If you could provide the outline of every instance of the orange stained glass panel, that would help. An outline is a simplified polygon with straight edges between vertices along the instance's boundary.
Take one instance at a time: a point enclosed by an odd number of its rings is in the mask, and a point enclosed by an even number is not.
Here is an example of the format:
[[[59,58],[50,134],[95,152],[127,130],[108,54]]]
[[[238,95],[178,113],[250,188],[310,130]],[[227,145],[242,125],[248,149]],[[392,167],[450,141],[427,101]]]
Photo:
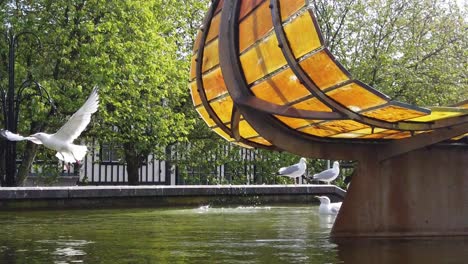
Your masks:
[[[241,20],[247,15],[255,8],[260,4],[266,0],[250,0],[248,1],[241,1],[241,4],[239,12],[239,20]],[[267,0],[266,2],[268,2]]]
[[[251,89],[254,94],[259,98],[276,104],[283,105],[296,100],[305,97],[311,93],[302,85],[294,74],[291,69],[287,69],[276,74],[270,78],[263,81],[259,83],[254,85]]]
[[[295,57],[298,58],[304,55],[308,52],[315,49],[319,48],[322,44],[312,19],[308,12],[304,12],[304,13],[290,23],[284,26],[284,30],[291,48]]]
[[[211,130],[213,130],[213,131],[228,141],[234,141],[234,139],[232,138],[220,128],[218,127]]]
[[[239,26],[239,49],[241,53],[243,51],[255,42],[266,35],[273,27],[271,13],[269,6],[270,2],[265,0],[259,7],[242,21]],[[280,6],[282,19],[284,20],[305,5],[305,0],[289,0],[287,4]],[[245,3],[246,1],[242,2]]]
[[[370,134],[365,135],[360,138],[367,139],[381,139],[389,136],[394,134],[398,134],[402,132],[400,131],[390,130],[386,130],[388,131],[378,133]]]
[[[240,59],[246,81],[249,84],[270,73],[282,66],[286,64],[286,61],[280,49],[279,49],[277,40],[275,35],[270,35],[269,37],[253,48],[241,55]]]
[[[253,149],[254,148],[250,146],[241,142],[233,141],[232,143],[241,147],[249,149]]]
[[[230,122],[232,113],[233,103],[232,99],[229,97],[225,97],[210,103],[210,105],[216,114],[223,123],[228,122]]]
[[[386,139],[397,139],[406,138],[411,136],[411,133],[407,131],[405,131],[403,132],[397,133],[383,137]]]
[[[275,115],[276,119],[277,118],[286,125],[291,128],[295,129],[300,127],[304,127],[309,125],[315,121],[309,120],[304,120],[306,119],[288,117]]]
[[[333,90],[327,93],[327,95],[336,101],[345,106],[349,109],[355,112],[372,107],[386,103],[388,101],[375,94],[363,87],[356,83],[352,83]]]
[[[337,66],[337,65],[325,50],[323,50],[303,60],[300,64],[304,70],[319,88],[322,90],[332,86],[343,82],[349,80],[349,78],[343,70]]]
[[[208,34],[207,34],[205,43],[208,43],[219,35],[219,30],[221,18],[221,13],[218,13],[218,14],[214,16],[211,22]]]
[[[250,84],[262,77],[276,70],[287,63],[278,45],[278,41],[275,34],[269,36],[263,41],[258,44],[241,55],[240,59],[243,69],[245,78],[248,84]],[[307,26],[307,22],[312,23],[309,13],[306,12],[284,27],[285,32],[289,38],[289,42],[296,56],[300,56],[320,46],[320,42],[316,34],[316,33],[305,34],[310,27],[314,28],[312,24]],[[302,36],[294,36],[298,34]]]
[[[322,123],[320,123],[320,127],[326,129],[332,130],[338,132],[334,134],[342,133],[346,133],[360,129],[368,127],[368,126],[357,122],[352,120],[333,120],[335,121],[330,121]]]
[[[211,119],[206,109],[202,106],[196,108],[196,110],[208,126],[211,127],[216,125],[213,119]]]
[[[254,137],[259,135],[257,131],[245,120],[243,120],[239,122],[239,133],[241,137],[246,138]]]
[[[428,115],[410,119],[410,121],[423,122],[428,122],[442,119],[458,116],[465,114],[461,111],[460,112],[454,111],[439,111],[436,109],[430,109],[432,110],[430,114]]]
[[[363,115],[374,118],[391,122],[394,122],[404,120],[421,116],[426,115],[426,113],[415,110],[394,105],[387,105],[380,108],[363,113]]]
[[[309,134],[315,136],[322,137],[326,137],[337,133],[337,131],[324,127],[317,126],[311,125],[313,126],[306,127],[298,130],[304,133]]]
[[[197,33],[196,38],[194,42],[193,50],[192,54],[194,55],[197,51],[199,47],[200,44],[202,31],[200,30],[198,30]]]
[[[256,137],[254,138],[249,138],[248,140],[256,143],[268,146],[272,146],[272,144],[268,141],[262,137]]]
[[[196,82],[191,82],[189,86],[191,91],[192,101],[194,106],[197,106],[201,104],[202,102],[199,94],[197,90]]]
[[[219,56],[218,43],[218,39],[217,39],[205,46],[205,48],[203,56],[202,68],[202,72],[204,72],[210,69],[219,64]]]
[[[195,55],[193,55],[191,59],[190,76],[190,81],[194,80],[196,76],[196,61],[195,61],[197,57],[196,53]]]
[[[219,96],[227,93],[227,91],[220,67],[217,67],[216,69],[206,74],[202,77],[203,81],[203,84],[206,96],[207,96],[207,100],[211,100]]]
[[[329,112],[333,112],[331,108],[330,108],[324,104],[318,99],[315,97],[302,101],[292,106],[295,108],[305,110],[314,111]]]

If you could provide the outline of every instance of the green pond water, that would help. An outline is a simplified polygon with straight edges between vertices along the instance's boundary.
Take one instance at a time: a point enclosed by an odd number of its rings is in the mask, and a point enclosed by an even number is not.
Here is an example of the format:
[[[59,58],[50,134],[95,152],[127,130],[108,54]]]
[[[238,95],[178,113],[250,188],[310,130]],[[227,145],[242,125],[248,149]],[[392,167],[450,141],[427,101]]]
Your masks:
[[[468,239],[462,238],[387,240],[354,240],[332,241],[328,236],[335,218],[329,216],[319,215],[317,206],[305,205],[301,206],[272,206],[209,208],[135,209],[0,212],[0,263],[198,263],[392,263],[468,263]]]

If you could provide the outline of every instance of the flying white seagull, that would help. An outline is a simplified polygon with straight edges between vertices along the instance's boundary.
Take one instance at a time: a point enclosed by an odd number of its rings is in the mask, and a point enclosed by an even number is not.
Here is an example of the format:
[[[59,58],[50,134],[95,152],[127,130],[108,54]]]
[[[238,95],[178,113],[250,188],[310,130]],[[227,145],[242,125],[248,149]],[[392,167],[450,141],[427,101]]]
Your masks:
[[[57,151],[56,157],[61,160],[72,163],[78,162],[83,159],[87,151],[87,147],[84,145],[76,145],[72,142],[79,136],[89,123],[91,119],[91,115],[97,111],[99,102],[98,89],[96,86],[89,97],[79,110],[73,114],[65,124],[54,134],[49,134],[41,132],[25,137],[18,134],[15,134],[7,130],[0,130],[0,135],[10,141],[19,141],[28,140],[36,144],[42,144],[46,147]]]
[[[315,196],[320,200],[319,213],[322,214],[337,214],[339,211],[342,203],[340,202],[335,203],[331,203],[329,198],[326,196]]]
[[[317,180],[325,182],[328,184],[330,184],[330,182],[334,180],[338,177],[340,170],[338,161],[335,161],[332,168],[325,170],[319,173],[313,175],[313,180]]]
[[[300,177],[305,173],[306,169],[306,160],[305,158],[301,158],[299,162],[299,163],[293,165],[288,167],[283,167],[279,169],[278,173],[282,176],[286,176],[294,179],[298,177]]]

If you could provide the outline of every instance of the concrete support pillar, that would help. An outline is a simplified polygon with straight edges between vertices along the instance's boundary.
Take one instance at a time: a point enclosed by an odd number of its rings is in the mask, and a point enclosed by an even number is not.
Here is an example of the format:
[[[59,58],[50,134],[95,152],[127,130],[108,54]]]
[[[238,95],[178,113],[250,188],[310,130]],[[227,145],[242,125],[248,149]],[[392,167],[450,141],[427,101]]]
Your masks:
[[[413,151],[379,162],[372,155],[360,161],[357,172],[353,178],[345,200],[332,230],[332,237],[360,237],[413,236],[433,236],[468,235],[468,148],[464,146],[440,146],[435,145]]]

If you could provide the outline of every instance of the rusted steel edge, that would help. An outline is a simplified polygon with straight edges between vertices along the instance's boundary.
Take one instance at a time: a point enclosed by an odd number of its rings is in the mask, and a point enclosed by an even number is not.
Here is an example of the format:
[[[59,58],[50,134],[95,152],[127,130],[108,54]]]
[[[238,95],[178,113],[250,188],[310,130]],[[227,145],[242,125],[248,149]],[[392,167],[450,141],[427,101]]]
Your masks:
[[[202,35],[200,41],[200,46],[197,51],[196,66],[196,75],[197,91],[199,92],[202,104],[206,110],[217,126],[223,130],[227,135],[242,143],[258,148],[269,148],[271,147],[257,143],[249,141],[244,139],[239,136],[238,125],[233,127],[238,129],[233,133],[219,118],[218,116],[211,107],[207,99],[203,83],[202,74],[202,66],[204,51],[205,42],[208,34],[213,16],[219,3],[219,0],[213,0],[209,10],[203,22],[202,31]]]
[[[318,137],[300,132],[290,128],[270,114],[257,110],[254,105],[248,107],[242,104],[242,99],[252,95],[245,79],[238,54],[238,31],[237,18],[241,0],[233,0],[231,1],[225,1],[221,20],[219,42],[220,65],[226,86],[234,102],[243,116],[256,131],[263,137],[278,148],[293,153],[307,157],[318,157],[340,159],[359,159],[369,153],[373,153],[379,145],[368,141],[354,141],[340,139],[324,138]]]
[[[203,25],[201,30],[202,34],[200,41],[200,46],[198,47],[196,61],[196,75],[195,77],[197,85],[197,90],[200,96],[202,103],[204,107],[208,113],[210,118],[212,118],[215,123],[219,127],[227,134],[232,138],[233,138],[232,132],[229,129],[219,118],[210,105],[207,98],[204,87],[202,76],[202,67],[204,52],[205,43],[210,27],[212,18],[216,10],[219,0],[213,0],[209,10],[204,20]]]
[[[335,111],[337,111],[344,115],[350,119],[373,127],[377,127],[395,130],[407,130],[411,131],[426,130],[431,130],[443,128],[466,122],[457,118],[450,118],[443,120],[424,123],[418,122],[410,122],[404,121],[390,122],[364,116],[350,110],[333,99],[327,96],[324,92],[320,90],[314,82],[305,72],[296,59],[293,53],[290,45],[282,26],[279,4],[279,0],[270,0],[270,6],[273,22],[274,30],[281,50],[289,66],[301,83],[318,99],[323,103]],[[309,7],[309,13],[313,21],[322,44],[323,46],[323,39],[315,17],[311,9]],[[339,67],[341,65],[335,61]],[[366,89],[369,86],[365,85]]]
[[[279,115],[289,117],[306,119],[323,120],[335,120],[344,119],[345,117],[339,113],[335,112],[329,112],[313,111],[298,109],[290,106],[278,105],[258,98],[254,96],[249,96],[244,98],[239,99],[238,104],[248,107],[270,114]]]
[[[468,132],[468,123],[458,125],[444,128],[431,132],[419,134],[411,137],[392,141],[387,144],[382,146],[379,150],[379,156],[378,160],[383,161],[408,152],[414,150],[418,149],[441,142],[466,133]]]

